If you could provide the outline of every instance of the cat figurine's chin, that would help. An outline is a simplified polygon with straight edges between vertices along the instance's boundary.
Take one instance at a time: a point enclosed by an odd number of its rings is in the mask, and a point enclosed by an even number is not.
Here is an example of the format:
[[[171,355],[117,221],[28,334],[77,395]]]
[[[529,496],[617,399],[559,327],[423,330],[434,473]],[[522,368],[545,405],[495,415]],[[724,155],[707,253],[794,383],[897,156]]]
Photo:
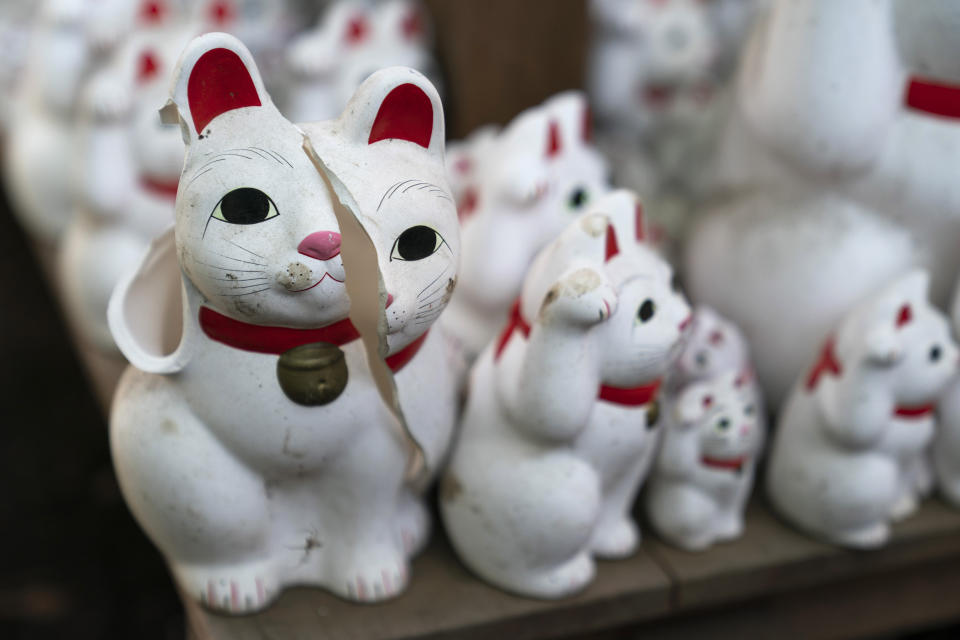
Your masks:
[[[289,584],[317,585],[349,600],[374,601],[398,596],[408,583],[409,557],[425,544],[429,523],[420,492],[444,455],[452,431],[456,398],[442,338],[428,329],[450,297],[445,281],[456,280],[459,243],[456,213],[443,168],[443,109],[434,87],[418,72],[401,67],[377,71],[359,87],[340,119],[297,127],[276,110],[248,50],[234,37],[215,32],[195,39],[181,55],[170,98],[188,150],[177,194],[175,227],[154,242],[138,269],[120,282],[107,312],[114,338],[131,363],[117,391],[111,417],[111,446],[120,486],[136,518],[165,556],[183,593],[218,611],[241,613],[263,609]],[[362,335],[354,321],[352,295],[375,305],[390,336]],[[378,263],[365,283],[359,271],[347,272],[344,252],[352,249],[343,224]],[[394,379],[379,386],[374,372]],[[427,473],[411,476],[417,461]]]

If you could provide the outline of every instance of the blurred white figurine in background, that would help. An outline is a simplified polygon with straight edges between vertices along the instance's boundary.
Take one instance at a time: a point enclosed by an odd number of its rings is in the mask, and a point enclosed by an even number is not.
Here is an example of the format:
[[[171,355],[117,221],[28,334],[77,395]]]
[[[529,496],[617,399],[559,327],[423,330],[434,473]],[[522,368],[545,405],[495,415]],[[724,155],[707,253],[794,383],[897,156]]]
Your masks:
[[[0,4],[0,134],[5,135],[10,123],[11,113],[11,99],[15,92],[26,62],[29,46],[31,27],[37,4],[34,0],[8,0]]]
[[[469,364],[506,323],[510,307],[519,294],[524,278],[535,255],[558,235],[568,224],[608,190],[605,161],[592,144],[589,112],[582,94],[568,91],[520,114],[500,132],[487,127],[468,139],[467,145],[455,146],[448,164],[455,191],[459,193],[458,210],[461,219],[463,249],[459,282],[447,311],[440,321],[444,331],[456,342]]]
[[[882,546],[889,538],[890,522],[908,516],[916,507],[918,498],[913,467],[935,435],[935,402],[957,372],[958,352],[945,317],[928,300],[928,275],[919,270],[899,278],[848,312],[835,333],[827,337],[815,362],[798,381],[782,411],[773,438],[766,477],[766,490],[774,506],[785,518],[807,532],[842,546],[865,548]]]
[[[432,29],[429,16],[424,6],[416,0],[388,0],[378,3],[361,0],[337,0],[326,7],[319,21],[313,28],[297,36],[287,48],[285,53],[290,85],[285,101],[284,111],[292,120],[306,122],[326,119],[340,112],[358,85],[374,71],[386,66],[399,65],[415,68],[425,74],[439,87],[439,68],[431,53],[432,43]]]
[[[941,495],[951,504],[960,509],[960,377],[953,380],[944,393],[937,406],[939,422],[937,433],[931,448],[936,483]],[[960,335],[960,283],[958,283],[951,309],[951,318],[955,337]]]

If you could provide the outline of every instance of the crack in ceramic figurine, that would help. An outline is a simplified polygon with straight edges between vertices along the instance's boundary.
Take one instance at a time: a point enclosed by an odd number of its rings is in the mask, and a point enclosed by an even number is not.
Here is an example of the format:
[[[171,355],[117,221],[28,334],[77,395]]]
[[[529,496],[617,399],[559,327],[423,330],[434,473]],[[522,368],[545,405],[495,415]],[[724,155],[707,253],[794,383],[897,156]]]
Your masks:
[[[762,442],[762,414],[751,380],[737,371],[729,371],[711,379],[686,386],[668,409],[662,445],[656,459],[645,496],[645,506],[654,529],[670,543],[691,551],[704,550],[715,542],[732,540],[743,534],[743,511],[752,488],[756,462]]]
[[[464,250],[458,289],[441,321],[442,328],[462,352],[465,362],[469,365],[502,326],[512,303],[519,294],[525,274],[537,252],[555,238],[572,219],[608,190],[605,163],[590,142],[590,117],[584,97],[575,91],[555,96],[542,105],[521,113],[501,132],[487,126],[450,151],[448,164],[461,218]]]
[[[234,37],[213,33],[194,40],[181,57],[171,97],[188,149],[177,199],[175,228],[156,240],[138,270],[120,283],[111,301],[108,319],[118,346],[133,364],[120,381],[111,417],[111,445],[120,485],[135,516],[163,553],[184,592],[215,609],[234,613],[262,609],[289,584],[319,585],[349,600],[374,601],[398,595],[408,582],[408,557],[425,543],[429,521],[418,492],[404,479],[412,450],[397,416],[384,402],[373,379],[366,352],[352,321],[337,208],[347,207],[377,251],[386,363],[392,370],[404,419],[432,470],[443,456],[454,423],[455,395],[440,332],[429,332],[417,294],[442,274],[455,280],[459,244],[455,208],[445,182],[442,105],[431,83],[413,69],[391,68],[375,73],[359,88],[340,119],[297,127],[276,111],[247,49]],[[281,388],[277,369],[335,365],[340,351],[348,374],[341,389],[327,389],[319,407],[299,386]],[[321,351],[284,361],[282,355],[301,345],[316,345]],[[428,314],[439,313],[450,294],[431,299]],[[305,140],[322,161],[323,174],[304,150]],[[405,179],[420,187],[386,195]]]
[[[639,543],[639,532],[628,511],[651,461],[660,429],[648,419],[661,378],[677,353],[682,333],[689,322],[689,309],[681,294],[672,290],[670,265],[637,240],[644,237],[641,209],[633,194],[619,190],[596,201],[536,257],[509,323],[484,351],[471,374],[462,431],[441,487],[441,513],[459,557],[477,574],[501,588],[524,595],[553,599],[578,591],[591,582],[595,557],[616,558],[630,555]]]
[[[843,546],[866,548],[882,546],[889,538],[891,521],[906,517],[915,510],[920,496],[918,479],[930,474],[924,455],[935,433],[934,403],[957,371],[958,349],[950,335],[946,318],[927,301],[929,276],[921,270],[903,276],[853,309],[832,336],[827,337],[817,359],[795,386],[779,420],[774,436],[766,478],[766,490],[778,511],[803,530]]]
[[[776,410],[822,338],[858,302],[911,267],[930,271],[932,301],[945,307],[960,260],[954,241],[960,231],[960,182],[955,178],[960,159],[960,126],[957,119],[921,113],[910,75],[921,75],[939,82],[960,82],[960,41],[945,27],[960,18],[960,4],[952,2],[780,0],[758,22],[741,59],[732,111],[723,126],[710,180],[715,196],[700,209],[704,213],[686,241],[684,273],[691,297],[712,306],[739,326],[748,338],[767,401]],[[938,88],[946,103],[960,104],[958,89]]]

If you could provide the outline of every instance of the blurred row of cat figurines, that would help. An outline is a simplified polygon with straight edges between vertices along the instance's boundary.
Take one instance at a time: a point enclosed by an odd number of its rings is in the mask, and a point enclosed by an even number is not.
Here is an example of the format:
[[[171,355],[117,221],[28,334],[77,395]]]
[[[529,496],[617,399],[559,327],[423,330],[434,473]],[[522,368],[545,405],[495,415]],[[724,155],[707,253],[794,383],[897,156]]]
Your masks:
[[[118,472],[134,513],[164,552],[184,589],[217,609],[240,611],[263,607],[286,583],[320,584],[347,598],[372,601],[398,593],[407,581],[407,559],[427,538],[421,485],[439,472],[456,420],[456,391],[468,388],[462,436],[442,485],[442,512],[459,554],[478,574],[509,590],[550,598],[569,593],[590,582],[593,555],[615,557],[634,550],[638,536],[628,510],[645,475],[653,469],[645,502],[653,527],[676,544],[694,549],[737,535],[763,433],[757,383],[769,387],[799,378],[809,356],[848,311],[918,259],[858,274],[827,241],[815,245],[828,255],[812,272],[790,247],[749,263],[751,277],[711,281],[742,269],[757,230],[738,221],[753,205],[713,214],[728,253],[716,254],[703,228],[692,233],[686,256],[695,300],[706,300],[743,325],[758,362],[756,379],[744,360],[716,375],[665,384],[662,454],[655,459],[657,381],[679,356],[688,327],[686,302],[670,288],[671,269],[649,247],[651,236],[634,196],[607,190],[603,158],[592,148],[583,98],[563,94],[520,116],[502,131],[483,129],[443,158],[443,115],[436,92],[422,77],[394,69],[371,77],[338,121],[296,128],[276,111],[248,51],[234,40],[214,35],[184,53],[167,117],[188,147],[187,163],[167,172],[151,164],[183,147],[131,160],[91,180],[90,199],[112,215],[129,207],[129,193],[139,192],[138,212],[164,206],[169,221],[171,178],[190,177],[177,197],[177,233],[161,235],[138,270],[128,269],[110,313],[114,339],[141,373],[127,373],[115,404],[112,437]],[[872,520],[852,524],[836,519],[854,499],[777,498],[779,485],[803,492],[790,456],[805,452],[826,460],[839,447],[830,428],[846,420],[835,411],[863,409],[834,401],[858,390],[860,362],[887,367],[924,359],[936,370],[923,389],[898,396],[891,381],[883,400],[864,409],[931,422],[927,408],[954,367],[955,349],[925,299],[924,285],[912,276],[857,318],[877,316],[881,352],[839,337],[865,333],[841,330],[824,377],[783,410],[769,473],[773,502],[801,527],[842,544],[882,544],[887,517],[901,516],[932,483],[918,460],[917,437],[901,449],[915,484],[901,490],[899,471],[883,470],[896,508],[885,497],[871,504]],[[775,2],[753,31],[767,48],[748,52],[743,69],[760,55],[770,75],[821,42],[822,30],[777,46],[818,11],[829,24],[887,25],[897,16],[897,36],[916,44],[916,15],[899,16],[897,2],[837,5]],[[135,108],[131,88],[171,74],[158,47],[151,57],[134,47],[117,73],[90,78],[88,117],[105,126],[85,153],[108,158],[151,120],[117,121]],[[344,261],[350,220],[360,221],[375,247],[381,280],[372,288],[386,327],[364,333],[349,323]],[[319,342],[339,347],[347,373],[328,408],[304,409],[317,396],[287,391],[285,372],[322,358],[288,352]],[[762,134],[794,135],[803,128],[738,126],[738,118],[773,119],[783,99],[804,104],[797,87],[776,86],[768,103],[750,94],[736,104],[720,133],[722,159]],[[790,274],[833,280],[819,288],[800,278],[801,291],[829,295],[831,322],[795,341],[763,339],[828,316],[817,300],[798,312]],[[765,209],[764,219],[783,234],[835,232],[842,205],[798,222]],[[944,198],[944,172],[916,175],[900,166],[881,166],[885,186],[893,177]],[[255,181],[247,162],[310,176],[301,191]],[[744,173],[749,196],[776,200],[784,186],[766,181],[764,172],[736,162],[724,165]],[[193,72],[206,82],[224,83],[234,104],[190,98]],[[900,56],[937,72],[944,46],[902,48]],[[290,57],[322,76],[309,49],[331,42],[318,35],[301,41]],[[780,325],[756,323],[774,313],[771,298],[790,296],[796,314]],[[822,401],[826,436],[813,443],[787,435],[818,419]],[[813,155],[846,150],[844,137],[827,126]],[[277,378],[269,391],[221,389],[224,370],[255,386]],[[367,23],[345,17],[333,39],[362,37]],[[378,388],[375,351],[385,357],[396,387]],[[136,252],[84,241],[97,253],[137,261]],[[93,237],[82,215],[63,255],[77,256],[75,237]],[[778,344],[809,347],[792,359],[772,360]],[[876,227],[876,218],[864,215],[849,223],[851,235]],[[330,433],[317,434],[312,411],[330,411]],[[302,210],[308,200],[329,203],[303,220],[283,212]],[[156,216],[144,220],[140,246],[159,231]],[[875,437],[866,437],[865,467],[875,471]],[[262,433],[279,407],[287,429]],[[544,544],[538,528],[557,515],[550,532],[556,544]],[[941,163],[957,145],[930,148]],[[204,57],[217,49],[235,53],[228,61]],[[714,344],[698,328],[691,345]],[[729,325],[720,344],[741,342]],[[696,328],[722,321],[696,314]],[[916,125],[949,132],[950,122]],[[355,419],[377,428],[351,432]],[[782,504],[814,504],[795,514]],[[171,303],[163,315],[146,303]],[[770,264],[781,279],[768,287]],[[424,333],[439,316],[441,332]]]

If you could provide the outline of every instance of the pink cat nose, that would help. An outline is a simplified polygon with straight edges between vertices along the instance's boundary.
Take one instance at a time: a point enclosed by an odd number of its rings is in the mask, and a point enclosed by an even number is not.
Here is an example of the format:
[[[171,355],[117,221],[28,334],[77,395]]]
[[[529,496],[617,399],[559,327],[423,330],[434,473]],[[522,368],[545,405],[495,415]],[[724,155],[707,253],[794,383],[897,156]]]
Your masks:
[[[741,436],[746,436],[750,434],[751,430],[751,425],[747,424],[741,426],[739,432]]]
[[[319,260],[328,260],[340,254],[341,240],[341,234],[333,231],[318,231],[310,234],[302,240],[298,246],[298,252],[309,257]]]

